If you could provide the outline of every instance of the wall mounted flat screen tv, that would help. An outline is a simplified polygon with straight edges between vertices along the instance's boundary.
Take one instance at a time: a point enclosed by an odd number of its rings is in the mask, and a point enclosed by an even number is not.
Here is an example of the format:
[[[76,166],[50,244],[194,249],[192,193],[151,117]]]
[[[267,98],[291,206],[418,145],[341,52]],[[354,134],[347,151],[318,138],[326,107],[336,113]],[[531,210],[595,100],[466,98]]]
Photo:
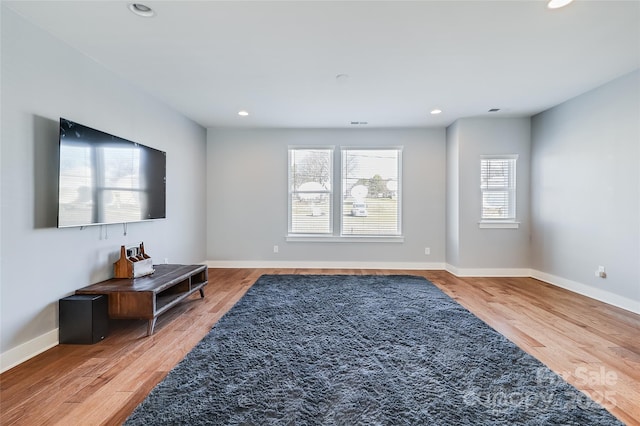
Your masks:
[[[58,228],[67,227],[136,222],[140,221],[166,218],[166,153],[162,151],[103,132],[61,117],[59,135]]]

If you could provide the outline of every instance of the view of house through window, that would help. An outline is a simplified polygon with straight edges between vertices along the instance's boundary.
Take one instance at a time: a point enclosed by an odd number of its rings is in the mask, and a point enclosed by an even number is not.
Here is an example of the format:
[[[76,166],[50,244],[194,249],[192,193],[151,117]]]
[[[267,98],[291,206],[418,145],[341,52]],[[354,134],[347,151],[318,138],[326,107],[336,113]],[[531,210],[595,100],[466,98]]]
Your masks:
[[[481,157],[481,180],[482,202],[482,211],[481,216],[482,220],[515,220],[516,214],[516,155],[508,156],[485,156]]]

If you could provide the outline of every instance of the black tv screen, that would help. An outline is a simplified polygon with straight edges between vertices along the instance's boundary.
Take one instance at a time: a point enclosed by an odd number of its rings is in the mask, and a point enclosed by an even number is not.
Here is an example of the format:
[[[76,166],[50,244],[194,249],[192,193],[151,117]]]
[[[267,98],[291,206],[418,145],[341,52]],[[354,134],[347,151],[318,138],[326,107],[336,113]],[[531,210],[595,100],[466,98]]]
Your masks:
[[[59,165],[58,228],[103,224],[124,223],[166,218],[166,153],[83,125],[61,117],[59,136]]]

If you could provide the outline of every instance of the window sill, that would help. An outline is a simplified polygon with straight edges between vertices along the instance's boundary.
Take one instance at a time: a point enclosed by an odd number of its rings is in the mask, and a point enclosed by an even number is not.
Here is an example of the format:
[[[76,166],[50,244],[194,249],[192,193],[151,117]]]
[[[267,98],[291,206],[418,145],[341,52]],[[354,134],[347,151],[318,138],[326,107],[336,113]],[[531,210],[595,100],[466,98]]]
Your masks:
[[[518,229],[520,225],[520,222],[510,221],[479,221],[479,228],[484,229]]]
[[[310,235],[286,235],[286,242],[314,242],[337,243],[404,243],[404,236],[338,236],[330,235],[326,236]]]

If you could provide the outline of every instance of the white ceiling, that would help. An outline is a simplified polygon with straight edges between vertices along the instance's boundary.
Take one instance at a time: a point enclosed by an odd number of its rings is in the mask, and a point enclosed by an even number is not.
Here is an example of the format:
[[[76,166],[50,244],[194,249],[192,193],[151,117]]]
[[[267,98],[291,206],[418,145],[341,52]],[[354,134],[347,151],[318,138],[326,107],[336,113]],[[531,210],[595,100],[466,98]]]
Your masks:
[[[368,121],[367,127],[443,127],[464,116],[530,116],[640,67],[640,1],[600,1],[578,0],[564,9],[548,10],[545,1],[201,1],[140,1],[157,11],[154,18],[140,18],[128,10],[128,1],[2,1],[30,21],[205,127],[354,127],[350,121]],[[438,117],[428,114],[435,107],[444,110]],[[236,115],[241,108],[251,112],[247,118]],[[346,82],[335,79],[338,74],[350,75]],[[489,108],[501,108],[499,113],[488,113]]]

